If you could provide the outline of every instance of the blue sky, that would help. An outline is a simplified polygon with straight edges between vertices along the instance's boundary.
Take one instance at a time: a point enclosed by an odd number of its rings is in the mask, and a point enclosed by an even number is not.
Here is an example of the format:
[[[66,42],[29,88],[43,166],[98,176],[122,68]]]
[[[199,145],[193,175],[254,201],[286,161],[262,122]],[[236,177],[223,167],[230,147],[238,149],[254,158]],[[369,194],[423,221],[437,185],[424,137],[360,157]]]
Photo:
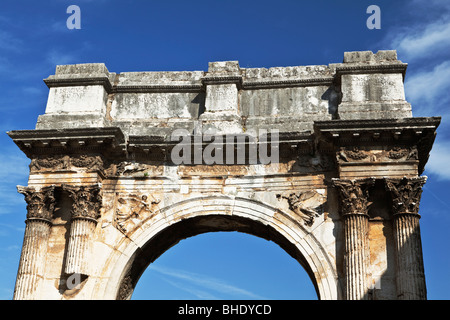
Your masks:
[[[25,224],[26,206],[22,195],[16,193],[16,185],[27,185],[29,161],[5,134],[7,130],[34,129],[38,115],[44,114],[48,91],[42,79],[54,73],[56,64],[104,62],[111,72],[141,71],[206,70],[210,61],[238,60],[241,67],[265,67],[323,64],[342,62],[344,51],[396,49],[400,60],[409,64],[405,81],[406,98],[413,106],[413,116],[442,116],[442,121],[425,173],[428,177],[421,201],[421,227],[426,278],[429,299],[450,299],[450,256],[446,244],[450,242],[450,140],[449,106],[450,74],[450,2],[434,0],[374,1],[323,0],[315,1],[210,1],[52,0],[42,1],[20,0],[1,0],[0,8],[0,181],[0,299],[11,299],[19,260]],[[233,232],[204,234],[184,240],[163,254],[144,274],[138,284],[133,299],[317,299],[315,292],[305,271],[279,247],[271,242],[248,235]],[[377,4],[381,10],[381,30],[369,30],[366,26],[367,6]],[[81,30],[70,30],[66,28],[67,7],[74,4],[81,8]]]

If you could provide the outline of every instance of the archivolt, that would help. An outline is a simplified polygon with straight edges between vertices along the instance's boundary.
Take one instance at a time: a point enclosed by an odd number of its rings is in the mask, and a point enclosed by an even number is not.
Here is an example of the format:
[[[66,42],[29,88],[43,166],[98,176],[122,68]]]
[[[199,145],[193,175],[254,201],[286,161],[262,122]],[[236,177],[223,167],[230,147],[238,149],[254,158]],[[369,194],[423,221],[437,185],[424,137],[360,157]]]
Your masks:
[[[99,294],[106,299],[129,298],[139,278],[149,264],[155,260],[163,253],[181,240],[201,233],[217,231],[238,231],[248,233],[275,242],[300,263],[308,273],[315,286],[320,299],[338,299],[341,295],[333,260],[326,252],[318,239],[300,224],[285,213],[269,205],[250,199],[220,195],[195,198],[175,203],[160,209],[158,213],[117,245],[114,253],[110,256],[102,274],[110,276],[107,284],[97,289]]]

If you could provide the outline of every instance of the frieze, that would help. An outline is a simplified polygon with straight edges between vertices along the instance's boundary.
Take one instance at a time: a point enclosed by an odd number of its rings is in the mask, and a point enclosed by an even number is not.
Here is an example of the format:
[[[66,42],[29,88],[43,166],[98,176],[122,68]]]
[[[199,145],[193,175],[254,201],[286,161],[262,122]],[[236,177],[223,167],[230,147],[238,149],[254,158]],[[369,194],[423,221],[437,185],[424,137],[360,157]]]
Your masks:
[[[67,170],[75,168],[83,168],[90,171],[93,170],[103,170],[103,161],[101,156],[97,155],[91,155],[82,154],[78,155],[53,155],[39,156],[32,159],[29,167],[31,172],[42,172],[63,170]]]
[[[101,157],[102,156],[94,155],[87,155],[81,154],[83,155],[78,155],[70,158],[70,162],[73,166],[81,168],[85,168],[88,170],[99,170],[103,169],[103,161]]]
[[[69,160],[69,156],[63,155],[53,155],[49,156],[41,157],[43,156],[37,157],[32,159],[30,165],[30,171],[34,172],[39,171],[53,171],[57,170],[68,169],[70,166]]]
[[[338,163],[355,162],[396,162],[401,161],[418,160],[418,152],[416,146],[410,147],[405,147],[396,146],[383,150],[364,150],[357,147],[341,147],[339,151],[336,156]]]

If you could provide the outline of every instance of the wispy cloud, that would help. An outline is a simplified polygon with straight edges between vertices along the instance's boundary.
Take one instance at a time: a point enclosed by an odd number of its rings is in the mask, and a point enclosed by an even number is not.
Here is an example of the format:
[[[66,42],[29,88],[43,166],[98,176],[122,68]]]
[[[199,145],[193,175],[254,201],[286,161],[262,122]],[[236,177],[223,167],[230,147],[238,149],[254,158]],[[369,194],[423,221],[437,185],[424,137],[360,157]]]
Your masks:
[[[444,180],[450,180],[450,165],[449,167],[450,159],[450,143],[446,142],[435,142],[433,148],[431,152],[429,161],[426,165],[426,170],[430,173],[436,175],[438,179]]]
[[[151,265],[150,268],[164,276],[162,279],[175,286],[196,296],[201,299],[219,299],[216,293],[225,294],[244,299],[266,299],[266,298],[242,288],[235,286],[217,278],[209,277],[204,275],[171,268],[159,267],[155,265]],[[212,293],[206,290],[214,291],[216,294]]]
[[[435,56],[441,53],[443,54],[447,54],[450,47],[450,15],[447,14],[437,21],[430,22],[427,24],[420,24],[406,27],[403,31],[399,31],[391,41],[391,44],[399,51],[400,55],[409,61],[416,60],[422,58],[428,58],[430,54]]]
[[[411,0],[404,14],[410,15],[411,19],[407,19],[408,24],[399,24],[391,27],[390,31],[383,41],[383,46],[396,49],[400,59],[415,67],[409,69],[405,81],[405,90],[406,98],[412,105],[414,116],[443,116],[438,135],[431,152],[430,158],[426,166],[426,173],[435,175],[437,179],[450,180],[450,144],[443,139],[450,131],[450,125],[447,120],[450,116],[450,110],[448,106],[450,99],[448,93],[450,89],[450,1],[428,0]],[[412,19],[416,23],[409,23]]]
[[[161,279],[173,286],[181,290],[185,291],[199,299],[214,300],[220,300],[220,298],[213,294],[207,291],[197,288],[193,286],[188,283],[182,283],[175,281],[161,275]]]
[[[448,61],[444,61],[437,65],[433,69],[414,73],[406,78],[405,89],[407,99],[414,104],[415,108],[422,116],[429,116],[436,115],[436,112],[443,113],[441,112],[449,113],[446,107],[444,110],[443,106],[448,104],[450,100],[448,93],[450,90],[450,60]]]

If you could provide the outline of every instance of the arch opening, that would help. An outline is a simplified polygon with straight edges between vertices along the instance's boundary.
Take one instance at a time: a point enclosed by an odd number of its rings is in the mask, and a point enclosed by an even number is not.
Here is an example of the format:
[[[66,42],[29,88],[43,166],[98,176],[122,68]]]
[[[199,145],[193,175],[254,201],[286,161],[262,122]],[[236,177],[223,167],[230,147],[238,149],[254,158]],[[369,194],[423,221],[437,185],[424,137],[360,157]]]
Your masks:
[[[269,241],[272,241],[278,245],[293,258],[299,262],[310,278],[316,291],[317,296],[320,297],[320,295],[314,273],[309,266],[307,262],[297,248],[271,226],[264,225],[246,218],[236,216],[218,215],[209,215],[185,219],[163,230],[145,244],[142,248],[138,250],[124,279],[118,294],[117,299],[130,299],[137,283],[147,267],[157,259],[165,252],[177,244],[182,240],[201,234],[212,232],[227,232],[235,231],[250,234]]]
[[[293,258],[299,262],[313,283],[318,299],[333,300],[342,297],[341,287],[337,278],[334,259],[325,248],[321,238],[317,238],[311,230],[307,230],[298,220],[274,207],[255,200],[243,198],[222,196],[213,196],[185,200],[166,206],[159,210],[151,220],[146,221],[117,246],[115,251],[105,266],[105,273],[109,274],[108,280],[104,286],[98,287],[108,299],[129,299],[139,279],[148,266],[166,251],[182,240],[193,236],[210,232],[218,232],[235,231],[248,234],[274,242]]]
[[[137,283],[130,300],[133,300],[260,300],[318,300],[317,292],[310,278],[304,269],[276,243],[248,234],[240,232],[209,232],[182,240],[176,245],[169,249],[147,267]]]

